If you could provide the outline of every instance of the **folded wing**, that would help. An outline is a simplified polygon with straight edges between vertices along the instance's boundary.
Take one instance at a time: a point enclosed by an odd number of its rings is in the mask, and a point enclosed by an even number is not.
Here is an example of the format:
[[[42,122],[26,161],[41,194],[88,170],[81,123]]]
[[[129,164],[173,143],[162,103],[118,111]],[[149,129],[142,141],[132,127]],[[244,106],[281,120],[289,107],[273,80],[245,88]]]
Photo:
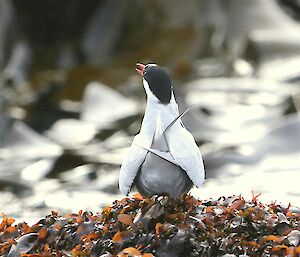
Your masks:
[[[137,135],[136,135],[130,148],[129,153],[127,157],[123,162],[120,170],[119,181],[119,186],[120,190],[124,195],[128,195],[132,186],[134,180],[137,174],[140,167],[144,161],[146,157],[147,152],[149,152],[144,148],[139,146],[145,144],[148,140],[143,137],[143,135],[139,134]]]
[[[195,186],[200,187],[205,179],[205,175],[204,166],[201,154],[199,149],[191,133],[182,126],[179,121],[179,120],[171,126],[165,134],[170,150],[171,154],[175,160],[187,173],[190,179],[191,179]]]
[[[191,108],[189,109],[175,118],[168,126],[164,125],[160,116],[155,115],[150,119],[146,119],[147,123],[144,127],[143,133],[138,134],[134,139],[127,158],[123,161],[120,172],[119,181],[119,186],[122,193],[128,195],[139,170],[145,159],[148,152],[150,152],[184,169],[196,187],[200,187],[205,178],[205,172],[202,157],[199,149],[195,142],[191,133],[185,129],[181,122],[181,117],[188,112]]]

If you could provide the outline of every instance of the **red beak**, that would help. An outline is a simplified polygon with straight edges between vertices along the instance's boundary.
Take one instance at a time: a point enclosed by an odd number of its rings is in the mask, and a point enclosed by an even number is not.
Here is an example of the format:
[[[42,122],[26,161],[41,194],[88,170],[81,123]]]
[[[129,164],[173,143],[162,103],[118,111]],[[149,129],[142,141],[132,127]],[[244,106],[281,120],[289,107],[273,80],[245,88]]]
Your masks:
[[[144,75],[145,65],[140,63],[135,64],[139,67],[135,69],[142,77]]]

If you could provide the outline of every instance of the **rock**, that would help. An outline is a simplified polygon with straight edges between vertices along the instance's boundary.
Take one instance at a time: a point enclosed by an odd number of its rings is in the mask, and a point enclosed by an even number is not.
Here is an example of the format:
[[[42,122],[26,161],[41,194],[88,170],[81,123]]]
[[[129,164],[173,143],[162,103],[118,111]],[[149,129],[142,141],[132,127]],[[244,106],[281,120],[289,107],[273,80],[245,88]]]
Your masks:
[[[7,134],[5,139],[4,146],[3,146],[6,152],[6,159],[12,158],[17,159],[19,158],[24,159],[34,159],[48,157],[59,157],[62,153],[62,148],[58,145],[52,142],[48,139],[37,133],[29,127],[24,123],[20,121],[15,121],[12,125],[11,129]]]
[[[287,101],[290,101],[291,96],[296,94],[297,90],[295,90],[293,84],[283,83],[279,83],[269,80],[249,78],[213,78],[205,79],[195,80],[186,84],[185,87],[186,92],[184,102],[186,108],[195,104],[198,106],[183,117],[184,123],[198,141],[211,142],[227,146],[232,146],[236,144],[244,143],[253,141],[264,135],[273,124],[281,117],[288,107]]]
[[[16,42],[12,49],[12,52],[9,60],[3,72],[3,75],[5,83],[12,86],[19,86],[27,80],[28,72],[30,68],[32,59],[32,51],[29,45],[26,41],[18,41],[20,42]]]
[[[127,1],[109,0],[104,0],[96,9],[93,15],[86,26],[85,30],[83,35],[81,44],[82,50],[88,63],[95,65],[100,64],[104,65],[109,60],[119,38],[121,33],[122,24],[124,19],[124,10],[128,5]]]
[[[112,125],[112,123],[125,118],[136,115],[139,112],[137,103],[132,100],[126,98],[116,91],[108,87],[101,83],[96,82],[92,82],[87,85],[83,98],[82,103],[81,120],[89,122],[96,124],[97,128],[100,129],[107,128]]]
[[[51,128],[45,133],[48,137],[59,144],[64,146],[66,148],[79,147],[87,143],[93,139],[97,131],[96,126],[91,123],[79,120],[73,119],[62,119],[55,122]]]
[[[2,69],[4,65],[5,61],[5,47],[6,43],[7,35],[13,15],[13,11],[11,3],[11,1],[7,0],[2,0],[0,3],[0,69]]]

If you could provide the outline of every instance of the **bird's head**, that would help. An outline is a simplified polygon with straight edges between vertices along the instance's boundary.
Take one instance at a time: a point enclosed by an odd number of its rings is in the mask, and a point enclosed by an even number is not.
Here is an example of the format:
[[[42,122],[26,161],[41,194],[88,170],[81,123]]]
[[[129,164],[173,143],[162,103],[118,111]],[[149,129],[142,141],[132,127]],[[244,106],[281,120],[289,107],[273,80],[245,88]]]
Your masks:
[[[172,87],[170,78],[168,74],[165,69],[162,68],[155,64],[149,64],[145,65],[143,64],[137,63],[137,67],[136,70],[143,78],[143,84],[148,97],[149,98],[154,98],[154,100],[158,100],[160,104],[165,104],[165,105],[170,103],[172,95]]]

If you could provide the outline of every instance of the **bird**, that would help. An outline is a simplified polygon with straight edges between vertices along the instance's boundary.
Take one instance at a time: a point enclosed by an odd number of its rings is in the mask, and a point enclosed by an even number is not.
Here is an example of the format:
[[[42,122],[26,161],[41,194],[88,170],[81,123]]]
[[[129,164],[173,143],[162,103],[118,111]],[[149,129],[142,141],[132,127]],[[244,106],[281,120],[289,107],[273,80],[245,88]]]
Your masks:
[[[134,137],[127,157],[123,160],[120,171],[119,180],[119,185],[120,191],[127,197],[134,186],[143,197],[150,197],[154,195],[168,195],[172,198],[176,198],[183,194],[187,193],[193,186],[201,187],[205,179],[205,171],[202,156],[193,136],[185,127],[182,122],[181,118],[189,109],[179,115],[178,106],[176,102],[170,77],[166,70],[156,64],[152,63],[147,64],[137,63],[136,71],[142,76],[143,86],[147,96],[147,101],[144,115],[139,133]]]

